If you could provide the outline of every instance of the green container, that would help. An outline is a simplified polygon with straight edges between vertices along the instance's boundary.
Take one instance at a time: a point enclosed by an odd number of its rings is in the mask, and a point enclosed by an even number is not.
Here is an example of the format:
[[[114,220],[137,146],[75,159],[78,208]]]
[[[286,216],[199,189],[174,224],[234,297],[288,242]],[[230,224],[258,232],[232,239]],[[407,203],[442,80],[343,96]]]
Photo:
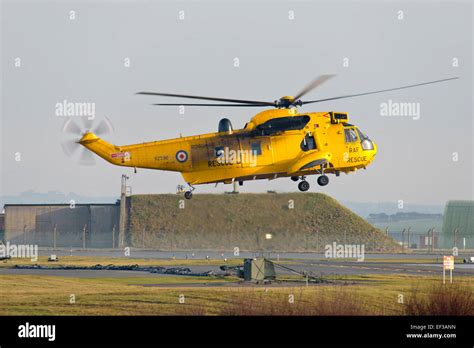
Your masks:
[[[272,262],[266,259],[262,258],[260,259],[253,259],[251,267],[251,280],[257,281],[270,280],[274,280],[276,277],[274,266]]]

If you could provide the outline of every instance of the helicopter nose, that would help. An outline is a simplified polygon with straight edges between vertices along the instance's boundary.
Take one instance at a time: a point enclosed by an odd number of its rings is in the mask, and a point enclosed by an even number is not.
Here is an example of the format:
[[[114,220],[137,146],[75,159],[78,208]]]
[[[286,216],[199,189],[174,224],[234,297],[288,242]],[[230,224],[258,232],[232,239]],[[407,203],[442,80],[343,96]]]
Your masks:
[[[378,147],[377,149],[377,145],[374,141],[373,143],[373,148],[372,152],[371,161],[375,158],[377,151]]]

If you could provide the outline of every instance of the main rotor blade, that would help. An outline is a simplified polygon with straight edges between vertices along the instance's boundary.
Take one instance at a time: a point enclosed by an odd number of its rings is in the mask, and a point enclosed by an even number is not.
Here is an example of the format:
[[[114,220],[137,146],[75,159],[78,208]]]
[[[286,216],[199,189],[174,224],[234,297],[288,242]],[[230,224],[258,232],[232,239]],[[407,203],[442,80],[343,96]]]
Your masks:
[[[324,74],[326,75],[321,75],[312,81],[307,85],[295,96],[294,97],[295,100],[297,100],[325,82],[336,75],[332,74]]]
[[[139,92],[136,94],[143,95],[163,96],[168,97],[176,97],[192,99],[218,101],[235,103],[248,104],[262,104],[268,106],[274,106],[273,102],[258,101],[246,100],[235,99],[221,98],[208,97],[189,95],[173,94],[165,93],[143,92]]]
[[[443,82],[457,79],[460,77],[452,77],[454,78],[450,78],[433,81],[417,84],[410,85],[394,88],[375,91],[368,92],[342,96],[322,99],[309,101],[304,101],[303,100],[302,105],[327,101],[341,99],[354,97],[381,93],[391,91],[398,90],[415,87],[426,85]]]
[[[183,103],[179,104],[169,103],[160,103],[158,104],[152,104],[150,105],[161,106],[203,106],[210,107],[208,106],[215,107],[268,107],[268,105],[266,104],[195,104]]]

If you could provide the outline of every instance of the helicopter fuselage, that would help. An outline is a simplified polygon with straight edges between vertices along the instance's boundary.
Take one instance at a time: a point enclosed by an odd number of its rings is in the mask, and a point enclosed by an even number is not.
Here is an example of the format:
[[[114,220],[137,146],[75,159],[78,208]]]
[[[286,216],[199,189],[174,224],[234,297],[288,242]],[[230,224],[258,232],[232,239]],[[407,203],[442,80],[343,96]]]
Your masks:
[[[313,174],[342,173],[349,173],[368,166],[374,160],[377,150],[376,145],[354,125],[349,124],[347,113],[322,112],[298,113],[296,108],[267,110],[255,115],[243,129],[232,130],[231,125],[226,131],[123,146],[112,145],[91,133],[85,133],[79,143],[114,165],[180,172],[186,182],[192,185],[223,182],[228,183],[262,179],[273,179],[281,177],[302,177]]]

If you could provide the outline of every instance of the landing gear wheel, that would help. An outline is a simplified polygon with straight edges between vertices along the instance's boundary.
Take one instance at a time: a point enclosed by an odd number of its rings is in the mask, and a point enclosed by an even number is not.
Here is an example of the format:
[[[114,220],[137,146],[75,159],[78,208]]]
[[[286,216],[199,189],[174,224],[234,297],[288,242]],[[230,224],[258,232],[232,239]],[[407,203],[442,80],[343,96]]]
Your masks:
[[[302,180],[304,181],[301,181],[298,185],[298,189],[303,192],[308,191],[310,187],[310,186],[309,182]]]
[[[295,176],[291,176],[291,180],[295,182],[299,180],[299,177]]]
[[[317,182],[320,186],[325,186],[329,183],[329,179],[326,175],[322,175],[318,177]]]
[[[184,193],[184,197],[189,200],[191,199],[193,194],[192,193],[191,191],[187,191]]]

